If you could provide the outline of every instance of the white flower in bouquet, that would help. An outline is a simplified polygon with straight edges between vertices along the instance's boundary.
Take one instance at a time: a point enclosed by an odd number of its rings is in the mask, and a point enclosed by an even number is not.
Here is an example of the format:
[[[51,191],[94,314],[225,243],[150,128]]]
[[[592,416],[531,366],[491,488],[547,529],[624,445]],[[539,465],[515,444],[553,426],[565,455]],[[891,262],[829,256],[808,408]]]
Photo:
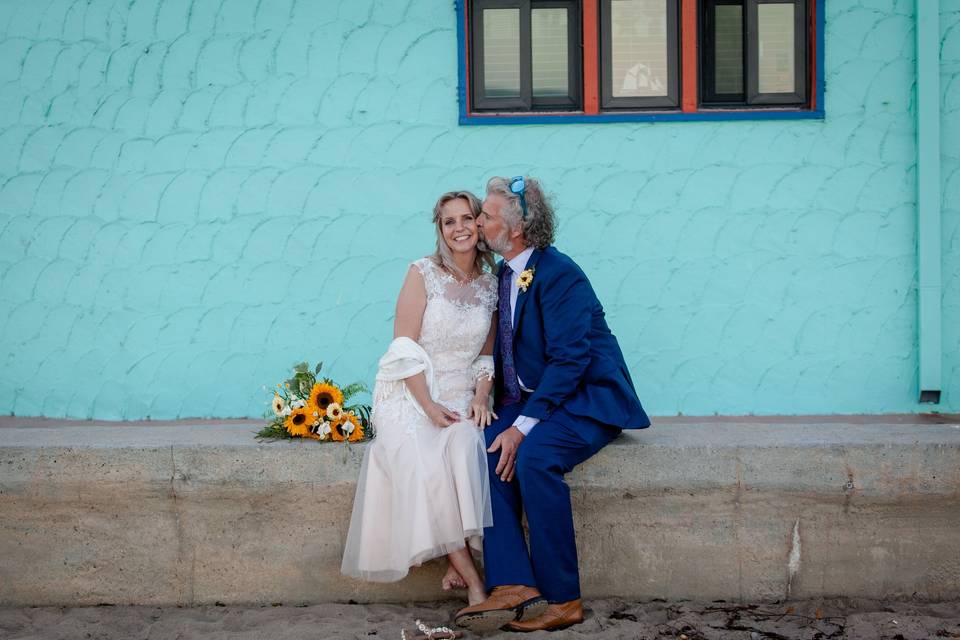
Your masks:
[[[320,438],[321,440],[325,440],[331,435],[332,429],[330,423],[324,420],[318,427],[316,433]]]
[[[328,418],[333,421],[339,421],[342,415],[342,407],[337,402],[333,402],[328,405],[326,413],[327,417]]]

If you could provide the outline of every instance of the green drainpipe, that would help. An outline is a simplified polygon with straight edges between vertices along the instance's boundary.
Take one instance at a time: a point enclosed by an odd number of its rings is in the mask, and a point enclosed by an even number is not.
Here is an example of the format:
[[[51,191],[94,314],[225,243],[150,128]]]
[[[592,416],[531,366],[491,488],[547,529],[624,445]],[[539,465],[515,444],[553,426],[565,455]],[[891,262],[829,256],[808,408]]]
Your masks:
[[[941,229],[940,163],[939,0],[916,0],[917,102],[917,138],[918,266],[919,386],[921,403],[939,403],[941,392],[942,315],[941,310]]]

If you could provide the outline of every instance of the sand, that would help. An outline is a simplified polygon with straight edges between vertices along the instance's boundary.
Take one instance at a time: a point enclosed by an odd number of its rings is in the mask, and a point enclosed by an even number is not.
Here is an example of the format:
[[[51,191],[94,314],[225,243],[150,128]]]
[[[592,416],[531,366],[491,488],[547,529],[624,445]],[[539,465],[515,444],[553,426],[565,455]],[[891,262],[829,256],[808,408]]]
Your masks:
[[[531,638],[591,638],[595,640],[681,638],[692,640],[829,639],[898,640],[960,638],[960,602],[932,603],[836,599],[756,604],[716,602],[632,602],[616,599],[586,601],[586,622],[561,632],[525,634]],[[433,625],[449,623],[458,603],[450,602],[395,604],[321,604],[305,606],[234,606],[170,607],[128,606],[70,607],[0,607],[0,638],[12,640],[40,639],[153,640],[204,638],[214,640],[264,639],[275,640],[338,639],[399,640],[401,628],[412,629],[416,618]],[[518,638],[521,634],[497,632],[480,636],[466,632],[464,638]]]

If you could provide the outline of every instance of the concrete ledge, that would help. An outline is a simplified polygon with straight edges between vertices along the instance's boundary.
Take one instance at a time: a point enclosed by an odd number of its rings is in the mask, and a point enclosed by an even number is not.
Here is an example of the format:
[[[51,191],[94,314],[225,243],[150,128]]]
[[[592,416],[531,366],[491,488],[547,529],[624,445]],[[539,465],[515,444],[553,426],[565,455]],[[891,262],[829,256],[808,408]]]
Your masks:
[[[626,434],[569,476],[575,507],[585,596],[753,599],[839,595],[876,598],[912,596],[935,600],[960,598],[960,424],[953,417],[877,416],[769,419],[659,419],[652,429]],[[103,424],[0,418],[0,603],[20,605],[122,603],[159,604],[421,600],[440,598],[438,564],[428,564],[400,583],[386,585],[361,583],[338,575],[339,563],[363,447],[254,441],[255,421]]]

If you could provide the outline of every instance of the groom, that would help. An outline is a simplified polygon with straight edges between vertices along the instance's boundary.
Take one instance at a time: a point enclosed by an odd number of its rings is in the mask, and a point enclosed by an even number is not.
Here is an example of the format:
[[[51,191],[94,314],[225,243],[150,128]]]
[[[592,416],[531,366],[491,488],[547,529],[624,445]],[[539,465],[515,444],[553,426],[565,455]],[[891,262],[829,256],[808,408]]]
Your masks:
[[[564,475],[613,440],[625,428],[646,428],[651,424],[638,399],[618,343],[605,322],[603,309],[583,271],[570,258],[552,247],[556,217],[535,178],[494,178],[490,180],[477,224],[488,246],[503,257],[499,274],[498,334],[495,347],[497,420],[486,428],[494,526],[485,529],[484,556],[487,586],[492,595],[483,603],[465,608],[456,615],[457,624],[478,632],[500,628],[518,632],[562,628],[583,621],[576,546],[570,496]],[[520,522],[525,512],[529,527],[529,548]]]

